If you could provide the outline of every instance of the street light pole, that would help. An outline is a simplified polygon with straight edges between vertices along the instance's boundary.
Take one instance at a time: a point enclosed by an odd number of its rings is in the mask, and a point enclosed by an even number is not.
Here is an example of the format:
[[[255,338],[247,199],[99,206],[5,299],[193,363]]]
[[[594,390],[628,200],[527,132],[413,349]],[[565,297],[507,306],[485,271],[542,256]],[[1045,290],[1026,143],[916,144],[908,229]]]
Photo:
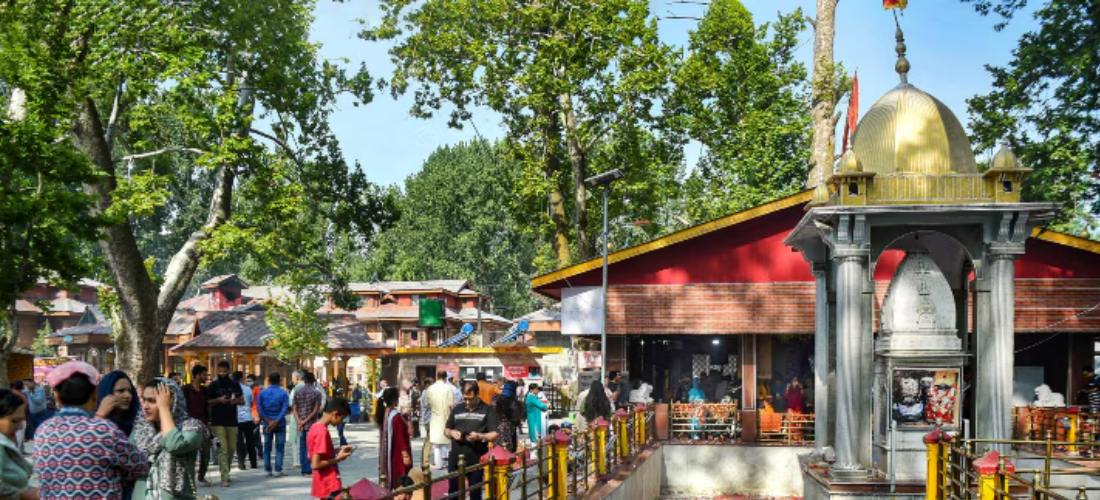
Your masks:
[[[611,182],[623,178],[622,170],[614,169],[585,179],[585,183],[594,187],[599,186],[603,187],[602,198],[602,232],[600,241],[602,257],[602,285],[601,289],[602,299],[601,312],[602,316],[600,336],[601,346],[601,383],[607,380],[607,335],[608,303],[608,196]]]
[[[606,335],[608,314],[607,309],[608,291],[608,199],[609,185],[605,185],[602,194],[602,232],[600,241],[602,250],[602,306],[601,337],[601,373],[600,380],[603,384],[607,379],[607,340]]]

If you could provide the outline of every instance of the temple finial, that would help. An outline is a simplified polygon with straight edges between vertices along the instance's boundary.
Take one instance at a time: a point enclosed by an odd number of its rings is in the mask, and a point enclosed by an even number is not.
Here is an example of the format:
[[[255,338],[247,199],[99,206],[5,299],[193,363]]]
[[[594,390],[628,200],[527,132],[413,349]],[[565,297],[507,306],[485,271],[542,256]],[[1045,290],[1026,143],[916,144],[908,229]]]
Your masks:
[[[903,85],[908,84],[907,75],[910,69],[910,64],[906,57],[906,47],[903,33],[900,27],[896,12],[895,11],[894,16],[896,31],[895,37],[897,42],[895,50],[898,56],[895,66],[896,71],[899,75],[900,81]]]

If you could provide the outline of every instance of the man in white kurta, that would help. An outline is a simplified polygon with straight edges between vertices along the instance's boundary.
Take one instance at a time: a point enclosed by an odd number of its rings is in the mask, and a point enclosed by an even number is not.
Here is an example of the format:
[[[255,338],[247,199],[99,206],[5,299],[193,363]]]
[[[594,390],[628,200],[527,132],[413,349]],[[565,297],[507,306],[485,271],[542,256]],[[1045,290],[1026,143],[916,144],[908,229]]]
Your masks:
[[[434,383],[427,390],[427,398],[431,413],[431,419],[429,425],[429,439],[432,446],[432,467],[437,468],[446,468],[445,460],[449,452],[450,440],[444,433],[445,425],[452,409],[456,403],[451,386],[446,382],[447,372],[439,372]]]

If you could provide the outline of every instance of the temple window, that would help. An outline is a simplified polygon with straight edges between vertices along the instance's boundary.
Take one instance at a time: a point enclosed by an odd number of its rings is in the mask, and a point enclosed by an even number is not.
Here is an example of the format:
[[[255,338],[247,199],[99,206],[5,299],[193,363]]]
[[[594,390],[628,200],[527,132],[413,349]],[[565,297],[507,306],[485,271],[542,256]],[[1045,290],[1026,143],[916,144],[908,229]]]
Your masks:
[[[858,195],[859,193],[859,188],[858,183],[854,182],[849,182],[848,187],[849,195]]]

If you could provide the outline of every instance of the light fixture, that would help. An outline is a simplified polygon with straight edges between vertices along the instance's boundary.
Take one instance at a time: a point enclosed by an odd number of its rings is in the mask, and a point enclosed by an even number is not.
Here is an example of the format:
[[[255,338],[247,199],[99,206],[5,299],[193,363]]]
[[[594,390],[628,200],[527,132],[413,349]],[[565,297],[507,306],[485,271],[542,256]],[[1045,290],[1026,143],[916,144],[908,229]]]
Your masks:
[[[713,345],[718,345],[720,344],[720,340],[718,339],[713,339],[712,342]]]

